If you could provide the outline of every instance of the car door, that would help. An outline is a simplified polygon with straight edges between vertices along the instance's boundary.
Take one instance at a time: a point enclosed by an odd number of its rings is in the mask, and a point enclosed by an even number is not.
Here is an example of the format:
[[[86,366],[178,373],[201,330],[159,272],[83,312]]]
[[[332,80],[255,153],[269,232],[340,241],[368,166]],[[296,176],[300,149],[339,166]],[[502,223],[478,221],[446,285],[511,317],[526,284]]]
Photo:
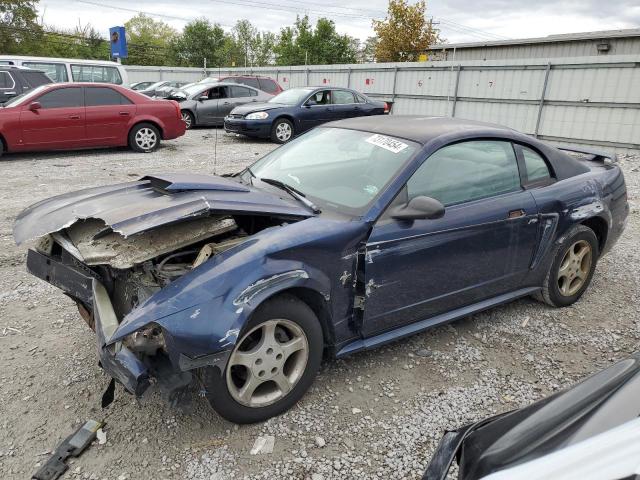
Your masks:
[[[219,108],[219,113],[221,116],[220,120],[223,121],[226,116],[237,106],[257,101],[258,91],[248,87],[232,85],[228,87],[230,98],[223,100]]]
[[[76,86],[69,86],[47,91],[21,107],[20,118],[20,125],[22,134],[22,142],[25,148],[43,149],[48,148],[74,148],[86,145],[85,124],[85,111],[82,87]],[[40,108],[32,109],[35,102],[39,103]]]
[[[354,95],[352,92],[345,90],[333,90],[331,98],[332,102],[332,111],[331,115],[332,119],[342,119],[360,116],[362,111],[360,105],[356,103]]]
[[[331,90],[319,90],[310,95],[310,97],[302,104],[298,116],[300,120],[300,125],[303,131],[307,130],[330,120],[332,112],[331,97]]]
[[[226,102],[228,103],[228,87],[224,86],[216,86],[211,88],[200,96],[197,101],[196,108],[197,123],[205,125],[215,125],[221,123],[219,111],[220,104]]]
[[[85,105],[85,120],[87,141],[91,146],[126,145],[129,128],[136,114],[136,105],[114,88],[99,86],[84,87]]]
[[[537,207],[530,192],[523,189],[515,153],[511,142],[499,140],[473,140],[445,146],[426,159],[410,179],[394,202],[402,204],[414,197],[422,195],[438,199],[445,207],[444,217],[438,219],[405,221],[391,218],[388,210],[375,224],[367,243],[364,270],[366,289],[363,330],[365,336],[424,319],[517,289],[527,274],[537,241]]]

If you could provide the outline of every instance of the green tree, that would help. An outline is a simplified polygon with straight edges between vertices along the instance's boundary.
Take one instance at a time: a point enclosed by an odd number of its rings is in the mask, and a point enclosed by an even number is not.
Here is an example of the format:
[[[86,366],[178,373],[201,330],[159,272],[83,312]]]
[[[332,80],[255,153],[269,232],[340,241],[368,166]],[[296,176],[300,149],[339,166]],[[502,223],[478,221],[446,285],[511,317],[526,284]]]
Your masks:
[[[438,32],[433,26],[432,20],[426,20],[426,3],[422,0],[413,5],[409,5],[406,0],[389,0],[387,16],[383,21],[373,20],[372,25],[378,39],[375,51],[377,61],[388,62],[416,61],[421,53],[427,50],[430,45],[437,43],[439,36]]]
[[[206,59],[206,67],[217,67],[225,65],[227,60],[225,57],[227,50],[226,34],[220,25],[216,24],[212,24],[206,19],[202,18],[193,21],[186,25],[181,35],[177,36],[171,43],[172,60],[176,65],[183,66],[203,66]]]
[[[41,26],[37,23],[37,8],[38,0],[0,0],[0,51],[5,54],[27,54],[37,47],[42,40],[43,30]]]
[[[124,24],[126,30],[129,46],[129,56],[125,63],[139,65],[166,65],[169,61],[169,47],[174,39],[178,36],[178,32],[163,21],[157,21],[144,14],[140,13],[129,20]]]
[[[252,42],[253,60],[253,65],[258,66],[264,66],[272,64],[274,59],[274,50],[277,39],[277,36],[271,32],[261,32],[256,35]]]
[[[355,63],[357,55],[357,40],[347,35],[341,35],[336,31],[334,22],[325,18],[319,18],[314,29],[312,27],[307,16],[297,19],[293,27],[286,27],[281,30],[278,40],[274,48],[277,65],[326,64]]]
[[[358,52],[358,63],[370,63],[375,62],[376,59],[375,54],[378,42],[378,38],[375,36],[371,36],[366,39],[359,47]]]

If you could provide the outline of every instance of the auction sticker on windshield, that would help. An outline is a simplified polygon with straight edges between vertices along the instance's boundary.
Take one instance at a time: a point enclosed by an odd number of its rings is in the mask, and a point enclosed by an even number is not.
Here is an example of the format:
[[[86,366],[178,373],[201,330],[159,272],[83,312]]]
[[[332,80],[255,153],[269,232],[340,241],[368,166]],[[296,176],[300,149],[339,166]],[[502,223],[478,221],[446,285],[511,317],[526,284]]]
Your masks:
[[[384,135],[376,134],[366,139],[366,142],[377,146],[397,154],[409,146],[408,145],[400,141],[390,137]]]

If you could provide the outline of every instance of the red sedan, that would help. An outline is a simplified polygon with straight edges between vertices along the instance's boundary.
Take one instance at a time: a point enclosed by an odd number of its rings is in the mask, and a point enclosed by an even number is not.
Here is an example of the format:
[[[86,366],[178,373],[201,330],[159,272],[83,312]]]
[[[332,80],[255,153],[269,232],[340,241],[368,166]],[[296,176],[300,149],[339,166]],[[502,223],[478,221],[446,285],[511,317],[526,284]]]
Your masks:
[[[8,101],[0,111],[0,133],[3,151],[13,152],[121,146],[130,146],[134,151],[151,152],[158,147],[161,139],[173,139],[185,134],[185,124],[181,116],[180,108],[176,102],[164,100],[155,100],[133,91],[116,85],[93,83],[65,83],[44,85]]]

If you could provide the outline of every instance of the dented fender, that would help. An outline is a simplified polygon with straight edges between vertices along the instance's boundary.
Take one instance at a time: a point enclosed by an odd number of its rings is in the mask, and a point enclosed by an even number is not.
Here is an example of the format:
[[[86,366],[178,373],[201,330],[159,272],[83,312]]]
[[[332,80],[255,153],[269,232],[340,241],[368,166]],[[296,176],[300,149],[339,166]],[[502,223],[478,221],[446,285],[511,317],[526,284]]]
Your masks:
[[[325,273],[312,264],[296,259],[279,258],[277,237],[280,233],[278,228],[265,230],[242,243],[210,259],[154,294],[141,305],[126,315],[107,343],[113,344],[153,322],[163,329],[168,352],[173,364],[184,370],[200,366],[197,359],[202,358],[205,364],[220,363],[219,353],[231,350],[252,314],[266,299],[290,288],[306,288],[318,293],[328,302],[331,297],[331,282]]]

